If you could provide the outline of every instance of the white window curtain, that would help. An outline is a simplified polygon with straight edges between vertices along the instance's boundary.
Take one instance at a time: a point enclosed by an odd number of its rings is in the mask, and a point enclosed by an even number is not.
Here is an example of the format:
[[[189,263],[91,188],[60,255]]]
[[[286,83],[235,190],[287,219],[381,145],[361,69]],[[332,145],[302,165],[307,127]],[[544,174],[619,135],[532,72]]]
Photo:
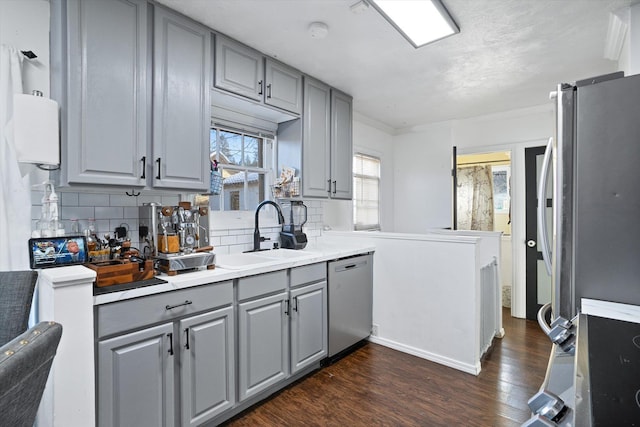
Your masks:
[[[472,166],[457,168],[457,228],[460,230],[469,230],[494,231],[494,210],[491,167],[487,166]]]
[[[31,213],[30,182],[29,175],[22,177],[13,142],[13,128],[12,124],[13,108],[13,95],[23,93],[22,78],[22,62],[23,58],[19,50],[5,45],[0,45],[0,270],[6,271],[25,270],[29,268],[29,259],[27,247],[27,243],[31,233]]]
[[[354,213],[354,230],[380,230],[379,199],[380,175],[380,159],[357,153],[354,157],[353,172],[354,170],[354,192],[353,199]]]

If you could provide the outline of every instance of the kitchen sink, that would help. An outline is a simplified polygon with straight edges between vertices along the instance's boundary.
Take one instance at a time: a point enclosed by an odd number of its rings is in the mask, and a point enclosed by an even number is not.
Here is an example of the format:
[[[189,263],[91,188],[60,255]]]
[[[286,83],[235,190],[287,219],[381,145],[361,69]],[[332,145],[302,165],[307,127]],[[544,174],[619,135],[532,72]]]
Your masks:
[[[225,269],[241,269],[247,267],[270,263],[280,260],[281,261],[292,260],[306,258],[312,256],[311,253],[302,251],[286,249],[279,249],[275,250],[269,250],[246,253],[240,253],[225,255],[223,254],[217,255],[216,266]]]
[[[241,269],[250,266],[254,266],[258,264],[262,264],[269,263],[270,259],[266,257],[258,256],[254,254],[246,253],[239,253],[237,254],[231,254],[227,255],[221,254],[217,255],[216,264],[217,267],[228,269]]]
[[[312,255],[311,253],[298,250],[286,249],[278,249],[274,250],[270,250],[257,252],[251,254],[259,257],[275,259],[294,259],[310,257]]]

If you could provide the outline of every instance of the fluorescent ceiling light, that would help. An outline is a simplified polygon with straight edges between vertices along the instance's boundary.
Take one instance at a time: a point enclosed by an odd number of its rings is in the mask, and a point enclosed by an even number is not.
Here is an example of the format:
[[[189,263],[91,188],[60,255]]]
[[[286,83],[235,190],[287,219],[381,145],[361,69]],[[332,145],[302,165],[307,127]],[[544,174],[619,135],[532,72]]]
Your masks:
[[[416,48],[459,32],[459,28],[455,23],[439,0],[369,0],[372,5]]]

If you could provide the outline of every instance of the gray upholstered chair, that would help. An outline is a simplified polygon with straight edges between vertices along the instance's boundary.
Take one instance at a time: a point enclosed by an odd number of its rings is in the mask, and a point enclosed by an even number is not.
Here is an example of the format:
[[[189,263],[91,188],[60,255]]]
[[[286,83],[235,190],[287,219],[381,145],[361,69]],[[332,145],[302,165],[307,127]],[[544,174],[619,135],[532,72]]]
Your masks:
[[[15,427],[32,427],[34,423],[56,350],[62,334],[62,326],[54,322],[41,322],[10,341],[0,348],[0,425]]]
[[[29,317],[35,285],[38,277],[38,273],[34,271],[13,271],[9,272],[0,272],[0,347],[17,336],[27,330]]]

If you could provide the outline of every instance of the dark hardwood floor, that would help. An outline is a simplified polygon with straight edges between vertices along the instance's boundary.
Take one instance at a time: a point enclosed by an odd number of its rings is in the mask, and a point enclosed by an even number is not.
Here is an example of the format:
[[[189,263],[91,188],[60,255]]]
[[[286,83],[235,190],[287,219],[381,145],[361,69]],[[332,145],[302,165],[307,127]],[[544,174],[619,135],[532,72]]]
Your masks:
[[[503,322],[506,333],[504,339],[497,339],[482,363],[482,372],[477,376],[468,374],[378,345],[369,343],[346,357],[282,391],[274,397],[242,414],[228,423],[230,427],[257,426],[518,426],[530,417],[527,401],[538,389],[543,380],[550,351],[552,345],[535,322],[511,318],[509,312],[505,309]]]

